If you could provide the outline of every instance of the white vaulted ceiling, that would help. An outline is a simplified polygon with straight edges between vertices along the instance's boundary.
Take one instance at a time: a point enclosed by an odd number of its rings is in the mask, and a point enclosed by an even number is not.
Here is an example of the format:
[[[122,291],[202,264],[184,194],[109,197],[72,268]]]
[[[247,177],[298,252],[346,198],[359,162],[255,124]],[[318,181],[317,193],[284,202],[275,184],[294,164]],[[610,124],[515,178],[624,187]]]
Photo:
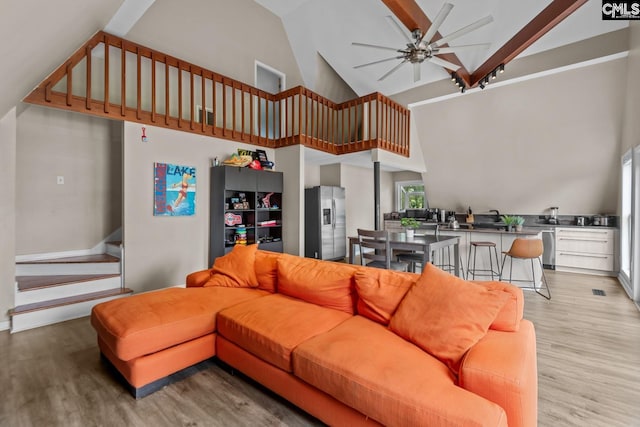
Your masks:
[[[384,18],[392,13],[381,0],[254,0],[281,17],[306,85],[313,88],[316,78],[316,56],[318,52],[326,60],[356,93],[362,95],[377,91],[390,95],[450,77],[445,69],[425,61],[422,65],[421,81],[414,83],[411,66],[405,66],[381,82],[377,80],[394,66],[396,62],[387,62],[358,69],[352,68],[356,65],[394,56],[393,52],[353,46],[351,42],[362,42],[398,48],[404,47],[405,40]],[[440,34],[446,35],[487,15],[493,15],[493,23],[467,34],[451,43],[451,46],[480,43],[490,43],[490,49],[461,52],[457,55],[467,70],[471,73],[510,39],[549,4],[549,0],[524,1],[502,0],[447,0],[455,6],[440,28]],[[602,21],[601,16],[601,5],[599,1],[590,0],[548,33],[518,56],[521,57],[562,46],[629,26],[627,21]],[[442,6],[444,0],[416,0],[419,5],[432,21]]]

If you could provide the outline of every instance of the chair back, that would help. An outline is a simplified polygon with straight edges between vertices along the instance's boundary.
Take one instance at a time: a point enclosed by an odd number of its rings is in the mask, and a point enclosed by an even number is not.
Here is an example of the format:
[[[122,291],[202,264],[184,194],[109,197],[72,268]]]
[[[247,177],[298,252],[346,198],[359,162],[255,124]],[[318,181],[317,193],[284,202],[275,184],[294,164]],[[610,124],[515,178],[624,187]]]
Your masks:
[[[371,262],[377,261],[385,264],[386,268],[390,270],[391,262],[391,250],[389,241],[388,230],[370,230],[358,229],[358,240],[360,248],[361,264],[365,265]],[[364,250],[366,249],[371,249],[368,251]]]
[[[507,253],[510,257],[527,259],[536,258],[540,257],[543,253],[543,243],[541,239],[532,239],[516,238],[513,242],[511,247]]]

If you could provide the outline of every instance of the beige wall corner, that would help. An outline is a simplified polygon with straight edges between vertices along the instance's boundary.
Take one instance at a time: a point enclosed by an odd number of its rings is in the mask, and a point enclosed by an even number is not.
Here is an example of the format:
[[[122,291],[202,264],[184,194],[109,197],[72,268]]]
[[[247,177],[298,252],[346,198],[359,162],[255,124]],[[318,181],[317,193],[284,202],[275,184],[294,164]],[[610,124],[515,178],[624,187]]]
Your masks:
[[[301,145],[296,145],[280,148],[275,150],[275,158],[276,170],[283,172],[284,183],[283,196],[283,240],[284,252],[295,255],[304,256],[304,206],[305,170],[304,153],[305,147]]]
[[[122,206],[122,189],[121,122],[44,107],[28,105],[17,115],[16,178],[16,255],[30,255],[92,249],[121,226]],[[58,177],[64,181],[58,184]]]
[[[312,90],[332,101],[336,103],[340,103],[357,98],[358,96],[353,90],[338,74],[324,58],[318,52],[317,57],[317,65],[316,80]]]
[[[6,312],[14,305],[15,281],[15,197],[17,126],[16,108],[12,107],[0,120],[0,166],[0,190],[0,233],[1,237],[0,242],[0,330],[9,329],[9,319]]]

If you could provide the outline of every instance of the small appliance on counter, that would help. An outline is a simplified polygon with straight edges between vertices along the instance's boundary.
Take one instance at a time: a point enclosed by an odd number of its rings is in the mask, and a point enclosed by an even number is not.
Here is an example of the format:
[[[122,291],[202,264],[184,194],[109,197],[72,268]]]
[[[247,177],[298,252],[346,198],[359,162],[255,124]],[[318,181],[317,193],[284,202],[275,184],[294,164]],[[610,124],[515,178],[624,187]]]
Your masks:
[[[558,213],[559,207],[551,207],[550,210],[550,216],[548,220],[548,223],[551,224],[558,224]]]
[[[576,217],[576,225],[579,226],[584,226],[585,224],[585,217],[581,216],[577,216],[579,217]]]
[[[592,225],[597,226],[602,226],[606,227],[609,226],[609,217],[605,215],[594,215],[592,219]]]

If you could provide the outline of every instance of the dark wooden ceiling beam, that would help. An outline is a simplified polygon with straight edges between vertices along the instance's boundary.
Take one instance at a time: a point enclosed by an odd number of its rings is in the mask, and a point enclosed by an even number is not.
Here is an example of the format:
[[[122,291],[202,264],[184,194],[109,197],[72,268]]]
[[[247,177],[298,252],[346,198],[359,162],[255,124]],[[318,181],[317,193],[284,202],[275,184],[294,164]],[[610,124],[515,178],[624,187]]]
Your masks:
[[[432,25],[431,21],[417,3],[413,0],[381,0],[400,21],[404,25],[411,31],[419,28],[423,34]],[[456,54],[443,54],[438,56],[461,67],[455,73],[470,87],[471,80],[471,76],[469,72],[464,66]],[[432,40],[442,39],[442,35],[437,31]],[[448,46],[446,44],[442,46]]]
[[[470,85],[472,87],[476,85],[486,76],[502,64],[506,64],[518,55],[584,4],[588,1],[586,0],[555,0],[542,11],[480,66],[471,76]]]

